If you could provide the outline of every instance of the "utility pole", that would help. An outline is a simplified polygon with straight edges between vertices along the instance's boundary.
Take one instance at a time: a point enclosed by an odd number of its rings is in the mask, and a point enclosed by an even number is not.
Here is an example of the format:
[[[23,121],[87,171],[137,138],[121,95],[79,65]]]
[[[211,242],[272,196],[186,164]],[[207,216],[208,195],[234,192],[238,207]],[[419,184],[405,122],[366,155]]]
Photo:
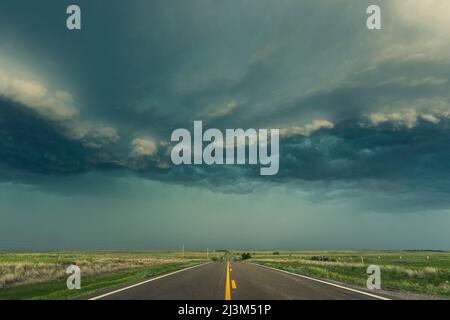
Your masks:
[[[183,245],[182,243],[182,257],[184,260],[185,254],[184,243]]]
[[[206,253],[206,257],[208,260],[209,254],[209,248],[207,248]]]

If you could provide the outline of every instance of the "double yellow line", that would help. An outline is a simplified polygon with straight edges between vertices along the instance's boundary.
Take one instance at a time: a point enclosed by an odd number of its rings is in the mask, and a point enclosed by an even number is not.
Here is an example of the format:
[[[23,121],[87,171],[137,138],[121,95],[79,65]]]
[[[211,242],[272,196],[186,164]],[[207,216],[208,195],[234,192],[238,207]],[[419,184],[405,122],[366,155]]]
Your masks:
[[[231,300],[231,289],[236,289],[236,285],[235,280],[230,280],[231,265],[229,261],[227,259],[226,272],[226,277],[225,296],[225,300]],[[231,288],[230,287],[231,284]]]
[[[225,300],[231,300],[231,296],[230,279],[230,263],[227,259],[226,272],[226,278],[225,295]]]

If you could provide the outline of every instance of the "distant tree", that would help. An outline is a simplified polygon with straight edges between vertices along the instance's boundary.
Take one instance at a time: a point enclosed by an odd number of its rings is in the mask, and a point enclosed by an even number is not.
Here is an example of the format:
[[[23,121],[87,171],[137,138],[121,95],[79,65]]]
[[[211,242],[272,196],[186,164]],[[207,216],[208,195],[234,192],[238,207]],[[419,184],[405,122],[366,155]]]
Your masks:
[[[246,253],[242,253],[241,256],[242,260],[252,259],[251,258],[251,254],[248,252],[244,252]]]
[[[279,255],[281,254],[277,251],[273,252],[273,255]]]

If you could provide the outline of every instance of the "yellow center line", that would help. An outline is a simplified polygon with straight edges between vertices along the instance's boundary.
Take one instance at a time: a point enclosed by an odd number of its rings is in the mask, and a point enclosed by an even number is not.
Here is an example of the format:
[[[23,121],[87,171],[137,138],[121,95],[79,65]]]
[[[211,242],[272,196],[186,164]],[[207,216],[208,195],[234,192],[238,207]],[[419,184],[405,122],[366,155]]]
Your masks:
[[[230,281],[230,263],[231,262],[227,261],[226,272],[226,278],[225,295],[225,300],[231,300],[231,296]]]

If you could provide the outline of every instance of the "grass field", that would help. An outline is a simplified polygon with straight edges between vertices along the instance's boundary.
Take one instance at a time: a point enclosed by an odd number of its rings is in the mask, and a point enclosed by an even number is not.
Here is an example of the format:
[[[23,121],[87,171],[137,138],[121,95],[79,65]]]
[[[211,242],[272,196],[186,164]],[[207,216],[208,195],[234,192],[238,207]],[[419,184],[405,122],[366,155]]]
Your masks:
[[[291,252],[281,251],[279,252],[251,252],[253,262],[293,272],[318,278],[332,280],[361,287],[366,287],[367,276],[366,271],[369,265],[379,265],[381,270],[382,289],[406,293],[414,293],[426,295],[433,297],[450,298],[450,252],[401,251],[311,251]]]
[[[204,252],[176,252],[161,251],[157,252],[88,252],[34,253],[0,253],[0,299],[65,299],[79,297],[103,288],[107,288],[143,279],[157,275],[170,272],[204,262],[206,258]],[[64,272],[70,264],[75,264],[81,268],[81,290],[68,290],[66,284],[68,275]]]
[[[190,252],[158,251],[156,252],[70,252],[18,253],[0,253],[0,299],[68,299],[82,296],[100,289],[109,288],[195,265],[206,261],[205,252]],[[360,287],[365,287],[367,278],[366,269],[371,264],[380,265],[381,271],[382,289],[408,294],[413,293],[448,299],[450,298],[450,252],[379,251],[282,251],[278,252],[251,251],[251,261],[273,267],[318,278],[336,281]],[[65,271],[70,264],[75,264],[81,268],[82,290],[68,290],[66,286],[67,275]],[[233,251],[234,257],[238,258],[243,252]],[[216,257],[223,258],[223,253],[217,253]]]

